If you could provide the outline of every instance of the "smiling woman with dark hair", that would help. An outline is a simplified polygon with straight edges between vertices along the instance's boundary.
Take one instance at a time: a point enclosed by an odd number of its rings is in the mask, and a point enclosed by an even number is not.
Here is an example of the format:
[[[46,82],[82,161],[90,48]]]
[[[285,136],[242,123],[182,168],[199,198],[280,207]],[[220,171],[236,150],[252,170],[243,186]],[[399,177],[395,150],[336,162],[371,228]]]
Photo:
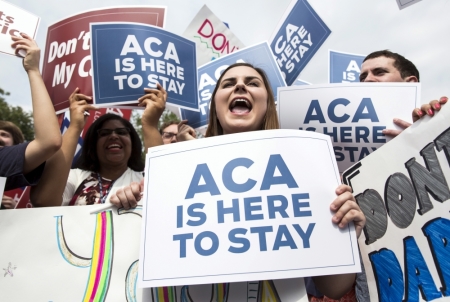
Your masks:
[[[92,142],[96,142],[103,137],[110,135],[112,132],[101,130],[104,123],[111,120],[116,120],[123,124],[122,133],[116,133],[120,136],[129,135],[131,139],[131,155],[128,160],[127,165],[130,168],[135,171],[142,171],[144,168],[144,164],[141,156],[142,144],[136,131],[130,122],[115,114],[105,114],[97,119],[89,128],[84,137],[86,148],[82,148],[82,152],[75,165],[75,167],[83,170],[87,170],[96,172],[100,172],[100,163],[99,156],[97,153],[97,148],[89,148],[88,145]]]
[[[70,97],[70,103],[71,123],[63,137],[63,144],[60,151],[47,162],[41,181],[31,192],[31,200],[34,206],[85,205],[109,203],[109,196],[119,188],[128,185],[132,182],[140,181],[143,177],[144,164],[141,156],[142,144],[136,131],[130,122],[115,114],[106,114],[98,118],[89,128],[86,133],[81,153],[75,165],[75,169],[70,169],[72,164],[79,137],[84,127],[86,118],[85,111],[96,108],[87,103],[92,98],[78,93],[78,88]],[[154,98],[165,102],[166,94],[163,88],[159,85],[160,89],[151,89],[149,93],[155,96]]]

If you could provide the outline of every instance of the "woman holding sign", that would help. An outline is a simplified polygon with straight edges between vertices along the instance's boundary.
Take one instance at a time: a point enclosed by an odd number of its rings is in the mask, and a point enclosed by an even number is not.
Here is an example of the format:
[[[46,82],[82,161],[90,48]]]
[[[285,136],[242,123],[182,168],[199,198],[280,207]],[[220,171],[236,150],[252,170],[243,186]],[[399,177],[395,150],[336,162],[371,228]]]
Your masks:
[[[274,97],[264,71],[249,64],[243,63],[238,63],[230,66],[222,73],[212,94],[209,125],[205,137],[259,130],[278,129],[279,127]],[[336,190],[337,198],[330,204],[330,210],[334,212],[333,222],[341,228],[345,228],[353,220],[358,238],[365,224],[365,217],[357,204],[349,186],[341,185]],[[355,274],[347,274],[343,275],[320,276],[312,278],[318,290],[329,297],[338,299],[347,293],[355,282]],[[140,197],[141,185],[135,183],[130,186],[118,191],[116,195],[111,198],[111,203],[122,204],[126,207],[135,206]]]
[[[97,108],[88,103],[91,97],[78,93],[78,87],[70,97],[70,111],[71,123],[63,137],[63,143],[61,148],[47,163],[41,181],[31,192],[31,200],[34,206],[87,205],[103,203],[109,203],[109,198],[117,189],[128,185],[132,182],[140,181],[143,177],[144,164],[141,157],[142,145],[139,136],[130,122],[115,114],[106,114],[98,118],[89,128],[86,133],[80,156],[75,165],[78,169],[71,169],[72,162],[77,148],[80,135],[84,128],[86,120],[86,112]],[[165,101],[167,95],[163,87],[159,85],[157,89],[147,89],[147,93],[152,93],[154,99],[141,102],[141,105],[149,104],[144,111],[144,116],[153,114],[159,116],[163,110]],[[158,133],[159,143],[163,143]],[[155,124],[154,131],[158,132]]]

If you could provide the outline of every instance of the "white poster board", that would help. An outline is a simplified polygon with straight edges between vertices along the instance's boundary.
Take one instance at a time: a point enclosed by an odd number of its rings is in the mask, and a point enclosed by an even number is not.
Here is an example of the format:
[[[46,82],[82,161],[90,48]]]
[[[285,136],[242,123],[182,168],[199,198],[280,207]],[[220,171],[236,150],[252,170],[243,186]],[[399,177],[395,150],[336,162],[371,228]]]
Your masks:
[[[139,248],[139,230],[141,223],[141,207],[128,211],[121,211],[117,214],[117,209],[96,214],[90,214],[99,206],[81,206],[79,207],[59,207],[24,209],[0,211],[0,240],[2,244],[0,251],[0,266],[2,270],[0,281],[0,289],[3,301],[85,301],[142,301],[142,290],[135,289]]]
[[[367,220],[363,235],[359,238],[360,248],[369,285],[371,301],[444,301],[449,301],[450,291],[450,251],[448,243],[450,239],[450,192],[449,188],[450,174],[450,106],[446,105],[432,118],[427,117],[414,124],[390,142],[343,173],[344,182],[351,184],[357,201]]]
[[[277,279],[356,272],[360,270],[360,265],[353,224],[344,229],[339,229],[332,221],[332,213],[329,208],[331,202],[336,198],[335,191],[340,182],[330,138],[324,135],[310,132],[287,130],[267,130],[214,137],[149,149],[146,162],[146,179],[144,195],[144,206],[139,273],[139,287],[146,287]]]
[[[6,177],[0,177],[0,196],[3,196],[3,194],[6,182]],[[1,199],[0,201],[0,207],[1,205]]]
[[[197,14],[187,28],[183,34],[183,37],[190,39],[196,43],[197,49],[197,65],[201,66],[213,60],[231,53],[245,47],[245,46],[221,20],[205,5],[204,5]]]
[[[223,284],[213,284],[184,287],[170,287],[146,289],[137,289],[136,284],[142,207],[127,211],[114,209],[103,213],[90,213],[103,208],[102,205],[92,206],[39,208],[0,211],[0,240],[2,244],[0,251],[0,265],[2,269],[0,279],[0,290],[2,294],[2,301],[85,301],[134,301],[157,302],[165,301],[180,302],[186,301],[201,302],[208,300],[213,295],[220,301],[245,301],[259,295],[269,301],[296,302],[308,302],[303,278],[270,281]]]
[[[382,134],[382,129],[399,129],[393,122],[393,118],[399,118],[411,122],[411,113],[414,108],[419,107],[420,99],[420,83],[350,83],[346,84],[333,84],[283,87],[278,89],[278,112],[281,129],[296,129],[313,131],[331,135],[340,173],[380,147],[390,139]]]
[[[15,55],[15,50],[11,46],[12,41],[11,36],[20,36],[20,32],[24,32],[34,39],[35,39],[40,20],[39,17],[26,11],[21,8],[10,3],[2,0],[0,0],[0,26],[1,30],[0,37],[0,53]]]

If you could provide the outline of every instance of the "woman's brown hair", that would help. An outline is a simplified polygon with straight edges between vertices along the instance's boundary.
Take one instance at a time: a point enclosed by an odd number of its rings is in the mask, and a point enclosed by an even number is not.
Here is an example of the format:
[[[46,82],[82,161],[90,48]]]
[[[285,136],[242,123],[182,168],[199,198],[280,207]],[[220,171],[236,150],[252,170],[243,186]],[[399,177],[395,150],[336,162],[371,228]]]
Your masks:
[[[10,133],[13,139],[13,144],[16,145],[24,142],[24,137],[21,130],[13,123],[8,121],[0,121],[0,130],[3,130]]]
[[[217,82],[210,101],[210,105],[209,122],[208,127],[206,131],[205,137],[217,136],[218,135],[223,135],[223,129],[217,117],[215,102],[215,96],[223,77],[227,71],[233,68],[242,66],[249,67],[255,70],[261,76],[267,91],[268,96],[267,103],[267,108],[262,125],[260,130],[279,129],[279,125],[274,96],[268,79],[266,74],[263,70],[252,65],[247,63],[236,63],[231,65],[226,69],[222,73]]]

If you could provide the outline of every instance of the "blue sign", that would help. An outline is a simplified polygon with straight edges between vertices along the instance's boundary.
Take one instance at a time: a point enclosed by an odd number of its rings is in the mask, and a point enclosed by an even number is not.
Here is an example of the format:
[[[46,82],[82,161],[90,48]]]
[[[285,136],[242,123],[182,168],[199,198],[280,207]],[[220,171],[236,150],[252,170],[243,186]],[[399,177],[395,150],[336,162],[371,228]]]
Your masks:
[[[329,71],[329,83],[344,83],[359,82],[359,78],[361,70],[361,66],[365,56],[345,53],[333,51],[329,50],[329,64],[330,62]]]
[[[286,86],[285,82],[279,68],[274,60],[273,55],[268,44],[265,42],[249,47],[245,48],[210,62],[198,68],[199,108],[199,112],[195,112],[188,110],[181,109],[181,113],[182,119],[188,119],[189,125],[196,129],[208,125],[209,119],[209,105],[212,93],[221,74],[228,66],[237,62],[244,62],[249,63],[256,67],[263,69],[266,73],[271,84],[271,87],[276,98],[277,88]]]
[[[136,103],[137,99],[144,95],[144,88],[155,88],[158,82],[164,87],[168,94],[167,102],[175,105],[193,110],[198,110],[196,47],[194,42],[156,27],[141,24],[121,23],[99,23],[91,25],[91,49],[94,78],[93,82],[94,94],[94,103],[100,105],[119,105]]]
[[[298,0],[292,8],[286,19],[281,22],[281,26],[272,41],[270,45],[273,52],[276,57],[276,60],[285,78],[287,85],[292,85],[306,65],[331,33],[330,29],[326,25],[312,8],[306,0]]]

